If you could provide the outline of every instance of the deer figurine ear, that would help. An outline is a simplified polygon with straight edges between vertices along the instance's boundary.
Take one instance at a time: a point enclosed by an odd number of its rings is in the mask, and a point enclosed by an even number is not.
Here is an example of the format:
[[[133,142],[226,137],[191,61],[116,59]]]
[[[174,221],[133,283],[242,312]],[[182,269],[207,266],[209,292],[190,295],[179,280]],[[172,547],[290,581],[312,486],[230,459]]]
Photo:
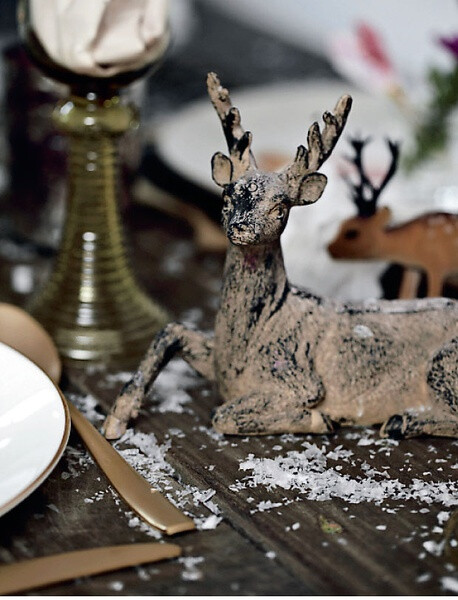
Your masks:
[[[386,206],[385,206],[381,208],[375,213],[375,217],[377,222],[379,226],[384,227],[388,224],[391,218],[392,214],[390,208]]]
[[[213,155],[211,163],[212,169],[212,177],[216,184],[222,187],[229,184],[232,180],[233,172],[233,166],[232,161],[222,153],[218,152]]]
[[[325,175],[318,173],[312,173],[304,176],[299,186],[299,191],[297,197],[292,204],[297,205],[306,205],[314,203],[319,199],[323,192],[327,183],[327,178]]]

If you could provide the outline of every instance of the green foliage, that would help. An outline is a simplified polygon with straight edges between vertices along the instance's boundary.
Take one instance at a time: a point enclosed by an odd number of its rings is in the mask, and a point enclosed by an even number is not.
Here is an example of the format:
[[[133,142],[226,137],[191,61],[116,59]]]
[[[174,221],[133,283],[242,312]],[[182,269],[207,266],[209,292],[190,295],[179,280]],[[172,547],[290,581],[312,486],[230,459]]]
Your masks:
[[[433,92],[433,98],[429,106],[424,120],[418,127],[415,133],[415,147],[412,153],[404,158],[404,167],[409,172],[436,153],[445,148],[449,140],[448,119],[454,108],[458,106],[458,61],[451,72],[444,72],[434,68],[429,71],[429,79]]]

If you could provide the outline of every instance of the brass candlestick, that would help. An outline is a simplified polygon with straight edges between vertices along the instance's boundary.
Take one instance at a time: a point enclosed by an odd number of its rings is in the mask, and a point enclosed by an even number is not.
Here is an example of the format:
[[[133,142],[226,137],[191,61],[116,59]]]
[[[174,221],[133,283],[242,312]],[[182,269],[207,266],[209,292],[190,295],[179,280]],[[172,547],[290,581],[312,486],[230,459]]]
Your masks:
[[[138,361],[153,336],[168,320],[166,313],[141,291],[130,269],[127,259],[118,206],[119,194],[118,141],[124,132],[138,125],[137,111],[131,106],[121,103],[118,91],[120,86],[134,80],[145,73],[151,62],[135,72],[123,73],[113,78],[88,77],[75,74],[52,61],[38,41],[27,18],[27,3],[23,3],[19,13],[22,32],[31,56],[46,74],[70,85],[70,98],[58,103],[53,115],[57,125],[69,137],[69,177],[67,213],[60,247],[54,268],[46,284],[31,301],[30,311],[44,326],[53,337],[64,359],[73,364],[85,364],[89,362],[102,362],[110,365],[127,366]],[[167,45],[167,36],[155,56],[156,61]]]

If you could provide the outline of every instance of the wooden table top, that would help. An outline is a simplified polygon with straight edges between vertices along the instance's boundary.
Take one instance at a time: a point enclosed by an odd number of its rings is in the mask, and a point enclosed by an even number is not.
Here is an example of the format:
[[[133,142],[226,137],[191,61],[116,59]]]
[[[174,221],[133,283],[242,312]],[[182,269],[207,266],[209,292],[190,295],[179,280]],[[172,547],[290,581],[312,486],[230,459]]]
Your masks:
[[[443,549],[444,529],[457,501],[458,441],[429,438],[398,442],[380,440],[375,429],[343,430],[332,436],[277,436],[241,438],[219,436],[211,429],[210,412],[219,400],[213,388],[177,360],[163,373],[152,398],[117,449],[155,486],[196,519],[198,530],[172,538],[183,550],[183,558],[73,581],[39,590],[42,595],[274,595],[337,594],[354,595],[449,594],[458,587],[456,567]],[[63,457],[47,481],[19,506],[0,518],[0,562],[7,563],[38,556],[96,546],[149,541],[161,536],[140,521],[114,492],[73,431]],[[133,265],[147,290],[176,317],[210,329],[217,305],[223,258],[197,255],[186,227],[146,209],[134,208],[129,219],[133,242]],[[94,424],[99,424],[128,374],[98,368],[66,369],[62,387],[67,397],[78,405]],[[15,283],[18,266],[39,276],[49,261],[29,255],[14,255],[0,242],[1,300],[23,305],[26,296]]]

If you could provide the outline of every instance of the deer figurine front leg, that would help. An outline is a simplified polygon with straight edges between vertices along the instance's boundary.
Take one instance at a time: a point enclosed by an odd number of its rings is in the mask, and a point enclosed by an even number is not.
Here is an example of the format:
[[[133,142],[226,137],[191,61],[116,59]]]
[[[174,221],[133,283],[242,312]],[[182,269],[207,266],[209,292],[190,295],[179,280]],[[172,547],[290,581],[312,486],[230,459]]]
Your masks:
[[[425,434],[458,436],[458,303],[445,299],[410,301],[373,301],[363,304],[345,304],[321,298],[290,285],[285,274],[280,241],[290,210],[316,202],[324,190],[327,178],[317,171],[331,153],[344,127],[352,101],[347,95],[337,103],[334,113],[323,113],[323,131],[316,122],[308,129],[308,149],[300,145],[293,163],[279,174],[258,171],[250,148],[252,135],[242,129],[238,110],[232,106],[227,90],[222,88],[216,76],[210,73],[207,83],[211,99],[220,118],[229,148],[229,157],[217,152],[212,159],[212,177],[223,190],[223,226],[229,241],[224,272],[221,299],[212,340],[179,324],[170,325],[156,337],[146,357],[117,400],[106,425],[106,437],[118,437],[138,410],[143,397],[162,367],[173,354],[179,354],[206,377],[215,381],[224,403],[216,409],[213,421],[215,429],[226,434],[309,433],[327,433],[337,426],[382,424],[381,434],[403,437]]]
[[[175,356],[181,357],[200,374],[210,381],[214,379],[213,344],[213,338],[196,331],[191,330],[179,323],[169,323],[164,329],[159,332],[153,340],[146,354],[131,380],[125,384],[103,426],[105,437],[109,439],[117,439],[124,433],[129,420],[136,417],[143,401],[150,387],[163,367]]]

